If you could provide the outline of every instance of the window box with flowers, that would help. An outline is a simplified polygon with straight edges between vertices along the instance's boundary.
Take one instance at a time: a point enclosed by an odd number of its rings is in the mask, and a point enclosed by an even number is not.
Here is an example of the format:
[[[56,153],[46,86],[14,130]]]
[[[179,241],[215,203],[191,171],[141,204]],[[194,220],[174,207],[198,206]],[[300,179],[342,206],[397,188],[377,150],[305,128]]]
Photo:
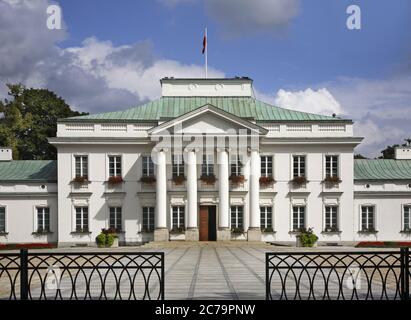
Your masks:
[[[89,182],[87,176],[77,176],[71,181],[75,184],[81,185],[85,184]]]
[[[323,181],[327,187],[333,187],[341,183],[343,181],[337,176],[326,176],[324,180]]]
[[[149,176],[143,176],[140,178],[140,182],[146,184],[152,185],[156,183],[156,177],[151,175]]]
[[[120,176],[111,176],[110,178],[109,176],[108,183],[110,185],[118,185],[122,183],[123,183],[123,178]]]
[[[325,227],[323,233],[340,233],[340,231],[338,227],[334,226],[330,227]]]
[[[305,176],[295,176],[291,181],[292,184],[294,188],[304,187],[308,181],[307,180]]]
[[[230,174],[229,180],[230,180],[232,185],[237,187],[243,185],[245,180],[245,179],[244,175],[238,175],[232,174],[231,176]]]
[[[268,187],[272,185],[275,181],[273,177],[269,176],[261,176],[259,179],[260,186],[266,188],[264,187]]]
[[[358,232],[361,234],[374,234],[379,232],[373,227],[368,227],[370,228],[364,228]]]
[[[200,180],[207,185],[214,185],[216,181],[216,178],[214,174],[204,174],[200,176]]]
[[[172,177],[172,180],[175,185],[181,185],[179,186],[183,185],[186,180],[186,177],[183,175],[177,175]]]

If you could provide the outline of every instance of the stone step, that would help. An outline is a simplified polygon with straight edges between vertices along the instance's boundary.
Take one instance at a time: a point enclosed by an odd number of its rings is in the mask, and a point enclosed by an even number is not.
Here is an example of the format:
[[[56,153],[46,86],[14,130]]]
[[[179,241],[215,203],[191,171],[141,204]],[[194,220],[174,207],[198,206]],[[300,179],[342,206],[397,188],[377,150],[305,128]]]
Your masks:
[[[149,242],[141,246],[143,248],[164,248],[187,247],[228,247],[226,246],[235,247],[246,247],[250,246],[255,247],[264,247],[269,248],[273,246],[269,243],[258,241],[165,241],[163,242]]]

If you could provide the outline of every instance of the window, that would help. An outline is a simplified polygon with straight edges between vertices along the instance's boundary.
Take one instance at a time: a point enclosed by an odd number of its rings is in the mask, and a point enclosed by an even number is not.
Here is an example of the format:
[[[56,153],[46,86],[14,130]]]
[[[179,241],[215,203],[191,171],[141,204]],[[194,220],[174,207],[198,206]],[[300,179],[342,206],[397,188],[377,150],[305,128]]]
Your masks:
[[[273,173],[273,157],[271,156],[261,156],[261,177],[272,177]]]
[[[50,232],[50,209],[47,207],[38,207],[37,210],[37,232]]]
[[[306,157],[304,156],[293,156],[293,177],[305,177],[306,173],[305,165],[306,163]]]
[[[172,173],[173,177],[184,176],[184,159],[182,154],[177,154],[173,155],[173,160]]]
[[[325,209],[325,231],[338,231],[338,207],[336,206],[326,206]]]
[[[298,231],[305,228],[305,206],[294,206],[293,209],[293,231]]]
[[[404,210],[403,225],[403,231],[411,231],[411,205],[406,205],[408,206],[404,206]],[[1,223],[0,221],[0,225],[1,227]],[[0,230],[1,232],[1,228]]]
[[[88,178],[88,157],[86,156],[75,156],[75,177],[81,177]]]
[[[243,229],[243,207],[241,206],[231,206],[231,228],[234,229]]]
[[[6,231],[6,208],[4,207],[0,207],[0,233],[5,233]]]
[[[241,174],[242,164],[238,155],[231,155],[230,157],[230,161],[231,175],[238,176],[242,175]]]
[[[361,209],[361,231],[374,231],[375,229],[375,224],[374,226],[375,218],[374,216],[375,212],[375,207],[373,206],[362,206]]]
[[[122,208],[120,207],[110,207],[109,210],[109,227],[112,228],[116,229],[117,231],[121,231],[122,229]]]
[[[143,156],[142,159],[142,176],[148,177],[150,176],[154,176],[154,164],[152,160],[151,156]]]
[[[75,208],[76,214],[76,231],[79,232],[87,232],[89,231],[88,226],[88,207],[77,207]]]
[[[153,207],[143,207],[143,225],[142,227],[144,232],[150,232],[154,231],[154,216],[155,208]]]
[[[121,167],[121,156],[109,156],[109,176],[112,177],[120,177],[122,176]]]
[[[173,207],[172,208],[172,225],[173,229],[182,228],[184,228],[184,222],[185,210],[184,206],[175,206]]]
[[[332,155],[334,156],[327,156],[325,157],[326,167],[326,177],[338,177],[338,156]]]
[[[266,206],[262,206],[261,208],[260,206],[261,222],[261,229],[273,229],[272,226],[272,207]]]
[[[201,168],[201,174],[207,176],[214,175],[214,156],[211,154],[206,154],[208,155],[203,155],[203,160]]]

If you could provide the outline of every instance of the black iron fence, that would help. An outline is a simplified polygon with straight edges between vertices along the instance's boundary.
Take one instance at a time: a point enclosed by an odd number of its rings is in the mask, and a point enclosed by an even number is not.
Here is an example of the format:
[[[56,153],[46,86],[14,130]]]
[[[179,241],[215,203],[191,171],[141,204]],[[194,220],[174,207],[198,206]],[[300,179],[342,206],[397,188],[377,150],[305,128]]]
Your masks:
[[[84,253],[80,252],[74,253],[31,253],[24,249],[18,254],[0,254],[0,299],[43,300],[86,300],[90,299],[139,300],[164,299],[164,252],[141,252],[119,253],[114,252]]]
[[[408,247],[397,251],[341,252],[300,252],[266,253],[266,300],[410,300],[410,256]]]

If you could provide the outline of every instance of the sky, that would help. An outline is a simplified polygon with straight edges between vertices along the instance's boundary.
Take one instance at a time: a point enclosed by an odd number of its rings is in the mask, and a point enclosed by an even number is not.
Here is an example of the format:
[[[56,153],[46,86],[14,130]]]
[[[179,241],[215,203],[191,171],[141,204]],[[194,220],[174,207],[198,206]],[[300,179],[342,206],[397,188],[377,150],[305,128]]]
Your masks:
[[[255,93],[259,99],[286,108],[329,115],[333,113],[355,121],[355,136],[363,136],[365,141],[355,151],[371,157],[376,157],[385,146],[398,143],[411,136],[411,0],[337,0],[138,0],[0,0],[0,99],[7,96],[6,82],[21,82],[29,87],[49,88],[62,97],[75,109],[93,113],[126,109],[161,96],[159,79],[165,76],[184,77],[204,77],[204,57],[201,53],[204,28],[208,28],[208,57],[210,77],[250,76],[254,81]],[[62,15],[62,29],[47,29],[47,8],[51,5],[59,5]],[[361,10],[361,29],[351,30],[347,28],[347,8],[356,4]]]

